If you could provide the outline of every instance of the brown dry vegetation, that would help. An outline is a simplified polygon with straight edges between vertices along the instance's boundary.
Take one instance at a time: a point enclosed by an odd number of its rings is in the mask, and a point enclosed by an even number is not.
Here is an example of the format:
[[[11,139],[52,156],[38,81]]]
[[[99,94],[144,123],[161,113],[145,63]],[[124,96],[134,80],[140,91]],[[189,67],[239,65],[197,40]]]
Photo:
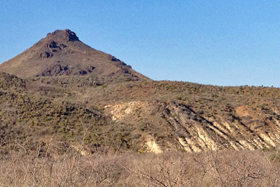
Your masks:
[[[158,155],[151,153],[140,154],[130,153],[117,154],[117,153],[96,154],[88,156],[83,156],[72,153],[61,155],[44,156],[40,155],[40,149],[28,155],[21,151],[15,154],[5,157],[0,160],[0,187],[21,186],[36,186],[40,187],[47,186],[51,187],[64,186],[129,186],[133,187],[140,186],[182,187],[186,186],[195,187],[213,186],[230,187],[275,186],[280,186],[280,153],[276,150],[267,152],[259,151],[212,151],[201,153],[168,152]]]

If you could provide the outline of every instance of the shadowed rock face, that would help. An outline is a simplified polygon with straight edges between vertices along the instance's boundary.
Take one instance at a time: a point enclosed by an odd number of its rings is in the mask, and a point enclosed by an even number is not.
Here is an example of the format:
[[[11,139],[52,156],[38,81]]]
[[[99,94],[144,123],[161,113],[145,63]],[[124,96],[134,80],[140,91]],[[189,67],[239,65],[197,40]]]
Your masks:
[[[49,34],[44,38],[30,48],[12,59],[7,61],[0,65],[0,70],[23,78],[30,77],[62,76],[90,76],[96,79],[100,79],[104,82],[138,81],[150,80],[148,78],[135,71],[129,66],[115,57],[92,48],[80,41],[78,37],[73,31],[67,29],[65,30],[57,30]]]

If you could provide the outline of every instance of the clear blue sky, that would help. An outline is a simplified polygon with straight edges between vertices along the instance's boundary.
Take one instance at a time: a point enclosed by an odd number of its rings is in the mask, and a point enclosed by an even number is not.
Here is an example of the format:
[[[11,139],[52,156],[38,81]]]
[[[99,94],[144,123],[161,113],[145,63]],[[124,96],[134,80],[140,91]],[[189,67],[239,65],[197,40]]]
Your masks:
[[[49,33],[57,29],[70,29],[75,32],[82,41],[94,48],[113,55],[130,65],[137,71],[155,80],[175,80],[217,85],[242,85],[271,86],[280,87],[280,1],[272,0],[203,0],[178,0],[174,1],[166,0],[86,0],[82,1],[72,0],[30,0],[26,1],[18,0],[1,0],[0,5],[0,34],[1,38],[0,47],[0,59],[1,63],[24,51]]]

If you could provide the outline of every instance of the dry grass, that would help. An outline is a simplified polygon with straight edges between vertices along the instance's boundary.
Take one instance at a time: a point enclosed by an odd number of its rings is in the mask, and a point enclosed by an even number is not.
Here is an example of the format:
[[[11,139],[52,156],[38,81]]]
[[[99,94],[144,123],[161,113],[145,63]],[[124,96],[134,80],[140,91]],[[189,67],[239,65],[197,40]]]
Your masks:
[[[162,154],[156,155],[148,153],[139,155],[134,153],[112,154],[97,154],[89,156],[81,156],[69,153],[62,156],[44,157],[39,157],[36,153],[26,156],[20,156],[20,153],[11,155],[0,160],[0,187],[21,186],[46,186],[50,187],[65,186],[151,186],[174,187],[192,186],[194,187],[213,186],[241,186],[280,186],[280,176],[279,151],[264,152],[258,151],[219,151],[217,152],[208,152],[196,154],[177,152],[167,152]]]

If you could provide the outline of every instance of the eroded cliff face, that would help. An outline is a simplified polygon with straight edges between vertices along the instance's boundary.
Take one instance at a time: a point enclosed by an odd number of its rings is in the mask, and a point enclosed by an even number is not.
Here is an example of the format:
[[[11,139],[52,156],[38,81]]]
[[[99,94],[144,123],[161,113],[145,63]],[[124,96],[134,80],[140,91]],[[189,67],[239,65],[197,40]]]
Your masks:
[[[132,101],[113,104],[105,106],[105,114],[111,117],[113,121],[124,123],[136,126],[140,128],[137,133],[141,134],[142,147],[146,151],[151,151],[156,153],[160,153],[165,150],[183,149],[188,152],[199,152],[204,151],[225,149],[244,150],[252,150],[276,147],[279,143],[280,137],[280,117],[279,112],[276,108],[268,109],[254,108],[246,105],[235,107],[230,107],[222,113],[216,114],[206,114],[202,111],[196,111],[191,107],[179,102],[141,101]]]

